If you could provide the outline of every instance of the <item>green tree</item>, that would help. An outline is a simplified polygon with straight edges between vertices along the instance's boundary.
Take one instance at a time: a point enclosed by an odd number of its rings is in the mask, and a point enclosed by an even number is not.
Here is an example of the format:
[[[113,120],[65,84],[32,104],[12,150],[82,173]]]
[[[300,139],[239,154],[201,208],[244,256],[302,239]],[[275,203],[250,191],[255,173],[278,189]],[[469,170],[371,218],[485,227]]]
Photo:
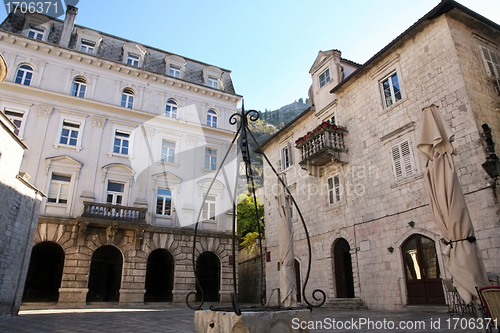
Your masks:
[[[249,233],[253,232],[258,233],[258,227],[256,218],[255,205],[255,200],[257,200],[257,209],[260,227],[261,227],[261,233],[264,234],[264,207],[257,199],[253,197],[248,195],[248,193],[243,193],[238,196],[237,215],[237,228],[240,235],[244,237]]]

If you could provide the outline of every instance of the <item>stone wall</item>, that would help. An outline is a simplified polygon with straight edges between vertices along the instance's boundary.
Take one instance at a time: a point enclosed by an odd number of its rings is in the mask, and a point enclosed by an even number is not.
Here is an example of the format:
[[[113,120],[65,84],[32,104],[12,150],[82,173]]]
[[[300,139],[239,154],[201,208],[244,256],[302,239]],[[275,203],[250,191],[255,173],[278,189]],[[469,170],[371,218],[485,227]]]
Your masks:
[[[261,261],[259,251],[256,247],[254,251],[248,251],[245,249],[240,249],[238,252],[238,301],[241,303],[245,303],[260,304],[261,276]],[[263,290],[266,291],[265,277],[264,278]],[[265,275],[265,269],[263,274]]]
[[[265,147],[265,153],[275,163],[278,151],[288,142],[293,142],[335,114],[336,123],[346,127],[349,133],[345,136],[348,153],[348,164],[331,163],[325,167],[309,168],[310,174],[297,164],[300,160],[299,151],[295,149],[293,165],[285,171],[292,192],[305,218],[312,245],[312,268],[306,295],[309,300],[313,289],[320,288],[327,292],[329,301],[334,301],[337,296],[332,251],[334,241],[341,237],[349,242],[353,269],[355,295],[371,308],[382,309],[396,309],[408,303],[401,247],[404,241],[414,234],[421,234],[433,240],[440,254],[440,233],[433,220],[423,178],[425,160],[417,151],[415,144],[423,107],[436,104],[455,134],[453,158],[475,228],[479,246],[482,250],[487,271],[499,273],[493,258],[498,258],[498,235],[500,231],[497,213],[499,206],[489,185],[491,181],[480,166],[486,157],[479,134],[481,122],[489,122],[494,131],[499,128],[498,97],[492,88],[486,86],[484,65],[471,29],[446,14],[424,23],[368,66],[363,73],[332,95],[332,105],[308,114],[287,129]],[[410,141],[415,168],[411,176],[400,180],[395,179],[390,147],[406,139]],[[277,223],[267,223],[266,228],[267,243],[273,260],[266,265],[268,291],[277,287],[278,229]],[[383,108],[379,82],[394,71],[398,74],[403,98],[388,108]],[[278,221],[274,194],[276,179],[267,165],[265,171],[266,221]],[[303,229],[295,214],[295,255],[301,262],[301,274],[304,281],[308,261]],[[337,204],[328,204],[327,178],[340,173],[343,200]],[[449,276],[438,255],[442,277]],[[414,228],[409,225],[410,220],[415,223]],[[498,129],[494,139],[499,140]]]

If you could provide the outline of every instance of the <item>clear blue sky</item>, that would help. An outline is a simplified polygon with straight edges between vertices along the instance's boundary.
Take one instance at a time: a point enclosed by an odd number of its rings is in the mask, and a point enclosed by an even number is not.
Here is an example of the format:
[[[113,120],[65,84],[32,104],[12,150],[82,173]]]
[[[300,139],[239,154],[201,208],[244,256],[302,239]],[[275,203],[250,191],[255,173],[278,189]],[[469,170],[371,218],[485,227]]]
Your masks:
[[[246,109],[273,110],[301,98],[306,99],[311,80],[308,72],[319,50],[340,49],[343,57],[358,63],[363,63],[438,4],[440,0],[299,0],[228,0],[224,1],[210,0],[167,0],[143,1],[81,0],[78,4],[77,24],[108,33],[204,62],[231,70],[234,85],[237,93],[244,96]],[[495,22],[500,24],[500,0],[458,0],[464,5]],[[2,21],[6,16],[5,7],[1,6],[0,14]]]

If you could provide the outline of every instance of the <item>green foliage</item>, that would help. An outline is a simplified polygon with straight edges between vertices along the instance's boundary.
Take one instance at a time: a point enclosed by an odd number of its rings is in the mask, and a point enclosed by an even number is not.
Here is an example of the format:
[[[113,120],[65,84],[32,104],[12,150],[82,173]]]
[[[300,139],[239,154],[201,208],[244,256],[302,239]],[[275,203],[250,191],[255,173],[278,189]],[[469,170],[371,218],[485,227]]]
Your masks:
[[[263,234],[264,226],[264,206],[256,198],[249,196],[247,193],[243,193],[238,196],[237,215],[237,228],[239,233],[244,237],[249,233],[255,232],[256,234],[258,231],[258,226],[256,218],[255,205],[255,200],[257,200],[257,209],[261,231]]]
[[[259,236],[258,232],[249,232],[243,237],[242,238],[243,240],[241,244],[240,242],[240,246],[242,246],[249,252],[253,254],[257,252],[256,240]]]

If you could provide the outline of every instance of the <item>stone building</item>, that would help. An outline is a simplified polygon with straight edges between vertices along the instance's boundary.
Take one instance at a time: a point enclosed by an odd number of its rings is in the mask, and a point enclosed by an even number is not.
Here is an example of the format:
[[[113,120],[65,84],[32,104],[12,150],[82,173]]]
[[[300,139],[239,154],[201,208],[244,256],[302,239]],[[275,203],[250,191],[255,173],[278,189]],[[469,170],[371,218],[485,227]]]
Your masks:
[[[19,136],[30,149],[25,154],[20,168],[31,175],[32,182],[48,195],[42,202],[23,298],[25,304],[34,302],[55,303],[59,306],[81,307],[94,302],[129,304],[156,302],[184,302],[187,294],[196,290],[191,258],[194,224],[200,211],[196,264],[207,301],[227,301],[232,284],[230,257],[230,233],[232,222],[231,185],[235,176],[234,162],[228,162],[208,193],[209,187],[234,135],[234,128],[228,121],[241,97],[234,92],[230,71],[75,24],[78,9],[68,5],[64,21],[37,14],[11,13],[0,26],[0,48],[11,70],[0,90],[0,108],[19,128]],[[232,150],[227,161],[233,161],[236,153]],[[200,210],[204,196],[208,199]]]
[[[0,231],[0,254],[0,318],[17,314],[20,306],[24,283],[28,267],[34,233],[36,229],[38,212],[41,200],[44,194],[28,182],[29,176],[25,173],[19,171],[23,154],[27,147],[16,135],[16,126],[4,114],[0,112]],[[4,79],[7,73],[4,59],[0,55],[0,83]]]
[[[318,287],[327,293],[327,305],[341,304],[393,310],[412,304],[445,304],[440,278],[451,277],[443,265],[439,230],[433,220],[423,177],[424,159],[416,150],[415,141],[423,108],[436,104],[455,134],[454,161],[473,223],[487,272],[499,275],[500,230],[498,194],[492,187],[493,181],[480,166],[493,151],[486,148],[481,136],[483,123],[491,126],[494,142],[500,142],[500,62],[500,26],[454,1],[444,0],[360,67],[342,59],[339,50],[320,52],[310,71],[312,82],[310,93],[311,107],[264,143],[264,152],[286,176],[289,187],[299,205],[309,229],[312,246],[312,269],[305,296],[312,302],[312,291]],[[268,292],[277,287],[279,260],[276,198],[277,181],[269,167],[265,167],[266,241],[270,259],[266,266]],[[296,266],[300,271],[297,286],[301,287],[307,270],[307,242],[297,213],[293,211]],[[340,76],[342,66],[345,77]]]

